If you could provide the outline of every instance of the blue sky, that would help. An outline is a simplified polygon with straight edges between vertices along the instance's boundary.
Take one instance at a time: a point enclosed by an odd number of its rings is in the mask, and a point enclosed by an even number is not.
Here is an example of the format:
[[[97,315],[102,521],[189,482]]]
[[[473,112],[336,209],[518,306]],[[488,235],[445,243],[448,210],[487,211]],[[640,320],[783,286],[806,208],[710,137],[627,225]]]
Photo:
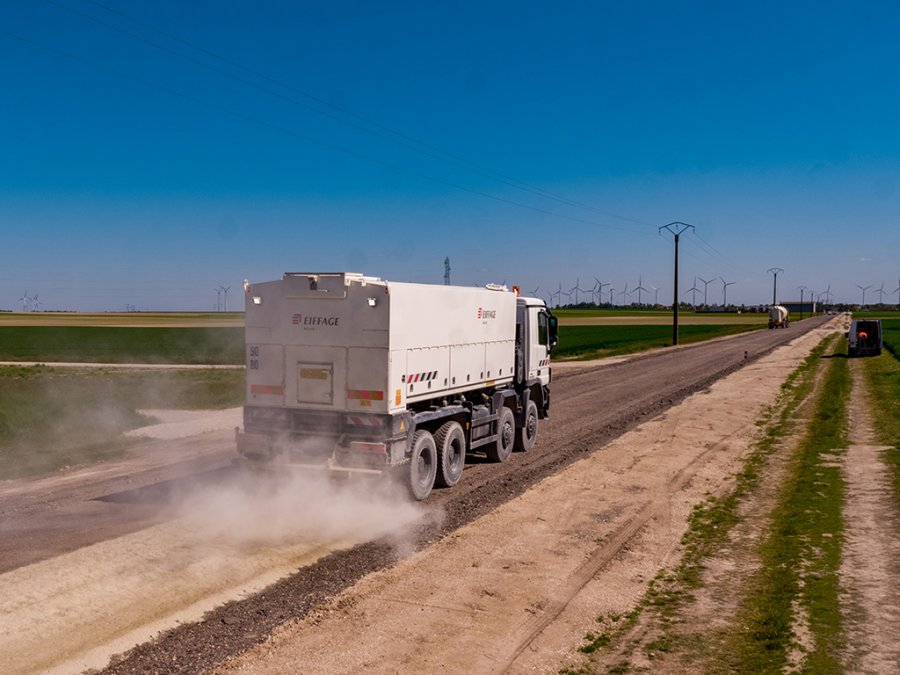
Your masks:
[[[0,234],[0,309],[21,309],[22,293],[39,294],[44,310],[213,309],[218,285],[232,286],[230,308],[241,305],[240,281],[271,280],[285,271],[349,269],[396,280],[442,283],[444,257],[450,256],[454,284],[506,281],[542,290],[592,285],[594,275],[618,288],[658,285],[661,301],[672,301],[672,241],[656,229],[676,219],[697,227],[682,238],[681,289],[690,288],[694,277],[728,279],[728,301],[755,303],[771,300],[770,266],[781,267],[779,298],[798,297],[800,284],[821,291],[829,284],[837,301],[859,301],[858,284],[895,290],[900,272],[900,42],[896,38],[900,7],[894,3],[796,2],[569,3],[259,2],[72,0],[8,0],[0,5]],[[711,283],[709,301],[721,301],[721,282]]]

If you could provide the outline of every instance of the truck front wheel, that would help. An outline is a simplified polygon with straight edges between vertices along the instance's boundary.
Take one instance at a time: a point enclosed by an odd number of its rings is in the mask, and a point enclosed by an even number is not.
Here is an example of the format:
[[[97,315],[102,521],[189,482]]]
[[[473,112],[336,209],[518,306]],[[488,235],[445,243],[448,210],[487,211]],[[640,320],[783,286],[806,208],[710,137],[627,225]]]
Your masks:
[[[431,492],[435,482],[437,467],[437,453],[436,446],[433,436],[428,431],[420,430],[415,433],[413,440],[413,446],[409,464],[408,488],[412,497],[419,501],[426,499]]]
[[[496,443],[487,447],[486,454],[489,460],[495,462],[503,462],[509,457],[513,449],[516,434],[515,419],[512,410],[506,407],[500,409],[498,424],[498,437]]]
[[[444,487],[450,487],[458,483],[462,475],[465,459],[466,442],[463,430],[459,423],[451,421],[444,424],[436,433],[434,438],[437,448],[438,463],[436,479],[436,485]]]
[[[535,445],[538,428],[538,411],[537,406],[534,401],[529,400],[525,410],[524,421],[523,426],[516,430],[515,446],[516,450],[523,451],[530,451]]]

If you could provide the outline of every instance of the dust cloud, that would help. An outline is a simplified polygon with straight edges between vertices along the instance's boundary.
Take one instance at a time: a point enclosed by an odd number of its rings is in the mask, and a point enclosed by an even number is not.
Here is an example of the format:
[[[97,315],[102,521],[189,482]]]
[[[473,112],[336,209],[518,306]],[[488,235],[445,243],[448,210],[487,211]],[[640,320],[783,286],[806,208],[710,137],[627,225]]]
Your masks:
[[[409,500],[397,484],[365,478],[335,479],[327,471],[272,466],[255,471],[241,470],[214,482],[195,485],[189,490],[181,489],[170,497],[176,516],[196,538],[198,544],[228,545],[236,548],[291,545],[305,541],[357,543],[387,536],[398,548],[405,548],[405,541],[414,524],[422,518],[424,509]]]

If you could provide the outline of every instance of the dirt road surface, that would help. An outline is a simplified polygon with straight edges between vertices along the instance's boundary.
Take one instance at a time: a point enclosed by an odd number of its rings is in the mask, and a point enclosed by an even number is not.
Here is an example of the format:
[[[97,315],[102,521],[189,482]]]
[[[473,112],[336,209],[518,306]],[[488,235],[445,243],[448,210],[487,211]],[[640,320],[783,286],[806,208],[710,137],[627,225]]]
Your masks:
[[[361,590],[453,545],[463,537],[477,544],[462,556],[469,565],[442,567],[436,558],[430,580],[387,584],[395,593],[385,607],[408,606],[437,627],[448,613],[466,619],[496,613],[501,597],[530,609],[501,611],[495,631],[504,631],[503,650],[481,655],[490,670],[524,662],[577,594],[605,564],[624,555],[653,531],[651,523],[668,522],[662,549],[632,562],[634,589],[626,585],[613,597],[615,606],[626,606],[663,559],[696,494],[685,491],[695,483],[719,484],[735,460],[719,450],[748,430],[749,409],[760,406],[819,336],[824,318],[777,331],[761,331],[733,339],[566,373],[554,382],[553,419],[543,426],[537,449],[499,466],[473,461],[457,489],[437,492],[423,507],[370,502],[341,494],[342,513],[324,518],[308,495],[262,494],[234,479],[226,466],[232,458],[229,432],[215,432],[187,439],[148,442],[126,461],[38,480],[0,484],[0,558],[3,562],[0,649],[23,672],[104,665],[109,656],[182,621],[193,621],[226,599],[247,596],[211,611],[203,621],[181,625],[112,667],[116,672],[192,672],[209,668],[253,645],[290,620],[313,625],[322,605],[360,581]],[[719,410],[715,420],[735,418],[735,431],[724,431],[701,415],[680,426],[678,407],[656,422],[657,443],[622,439],[626,446],[593,454],[616,437],[747,365],[748,391]],[[567,473],[542,482],[533,494],[555,488],[571,495],[524,505],[517,496],[568,467]],[[468,539],[493,519],[523,509],[491,536]],[[589,481],[569,465],[583,459],[598,466]],[[756,358],[797,337],[799,344],[766,357],[764,374]],[[696,396],[701,409],[714,407],[709,393]],[[449,588],[460,592],[452,604],[439,601]],[[549,558],[556,578],[537,571]],[[556,653],[570,653],[574,632]],[[333,493],[320,493],[327,514]],[[234,666],[256,668],[252,658]],[[376,661],[376,668],[389,669],[391,661]],[[413,649],[411,667],[423,656]],[[743,411],[736,417],[726,411],[736,406]],[[242,508],[229,512],[235,496]]]
[[[848,632],[847,670],[869,673],[887,673],[900,671],[900,643],[885,636],[896,635],[900,621],[900,589],[895,582],[900,576],[900,529],[884,524],[896,525],[900,520],[891,482],[891,469],[885,457],[888,447],[877,444],[869,410],[870,400],[862,374],[863,364],[860,360],[852,360],[851,365],[853,380],[853,396],[849,411],[849,447],[844,457],[843,466],[847,488],[844,519],[847,525],[846,552],[840,569],[846,592],[842,600]]]

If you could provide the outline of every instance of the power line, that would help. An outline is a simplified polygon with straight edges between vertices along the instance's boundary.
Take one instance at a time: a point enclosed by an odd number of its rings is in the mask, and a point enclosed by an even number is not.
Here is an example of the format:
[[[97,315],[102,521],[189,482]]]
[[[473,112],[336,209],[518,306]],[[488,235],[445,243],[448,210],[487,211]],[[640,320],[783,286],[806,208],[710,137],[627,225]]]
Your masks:
[[[429,181],[492,200],[572,222],[624,231],[636,234],[649,235],[649,232],[642,231],[563,214],[458,184],[364,154],[254,117],[227,107],[201,99],[196,97],[92,61],[71,53],[1,29],[0,34],[19,41],[143,85],[238,118],[251,123],[360,159]]]
[[[545,189],[519,180],[400,132],[347,109],[330,103],[314,95],[192,43],[184,39],[94,0],[85,1],[181,44],[243,71],[361,121],[374,129],[358,124],[223,70],[73,8],[56,0],[44,0],[45,2],[196,65],[310,111],[450,165],[499,181],[511,187],[569,206],[584,209],[622,221],[652,227],[649,223],[601,209],[554,193]],[[379,129],[388,134],[374,130]]]

